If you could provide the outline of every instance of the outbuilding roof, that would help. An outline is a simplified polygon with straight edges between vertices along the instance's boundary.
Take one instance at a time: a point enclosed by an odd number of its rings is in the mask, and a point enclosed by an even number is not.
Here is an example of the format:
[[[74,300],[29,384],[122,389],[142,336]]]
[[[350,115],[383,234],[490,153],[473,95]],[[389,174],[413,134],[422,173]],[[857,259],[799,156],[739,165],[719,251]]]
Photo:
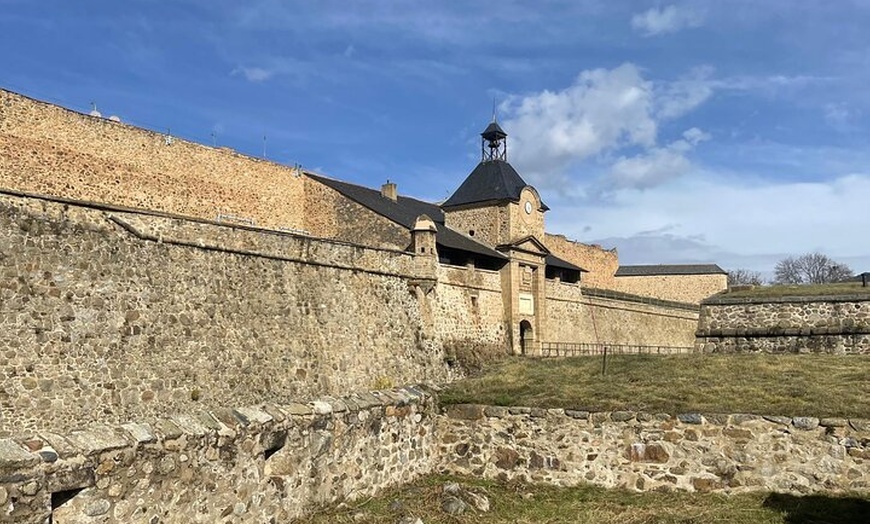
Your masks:
[[[630,265],[620,266],[614,276],[643,276],[666,275],[692,275],[715,274],[728,274],[722,268],[715,264],[662,264],[658,265]]]
[[[417,217],[424,214],[430,217],[436,224],[436,243],[448,248],[464,251],[499,260],[507,260],[506,256],[491,248],[453,230],[444,225],[444,214],[438,205],[399,195],[395,201],[382,195],[381,191],[309,173],[309,177],[337,191],[348,198],[408,229],[413,229]]]

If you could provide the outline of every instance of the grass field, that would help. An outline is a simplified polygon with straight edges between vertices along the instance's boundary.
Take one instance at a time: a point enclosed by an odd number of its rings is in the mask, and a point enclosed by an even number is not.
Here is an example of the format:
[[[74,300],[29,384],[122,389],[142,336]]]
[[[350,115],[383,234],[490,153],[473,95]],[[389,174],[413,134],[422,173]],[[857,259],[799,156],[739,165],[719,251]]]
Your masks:
[[[733,291],[717,296],[726,298],[731,297],[737,298],[752,297],[764,298],[769,297],[798,296],[826,296],[849,295],[870,295],[870,287],[862,287],[861,282],[850,282],[844,283],[806,285],[776,285],[758,286],[745,290]]]
[[[484,368],[480,375],[450,384],[440,395],[442,403],[477,403],[494,405],[581,409],[598,411],[629,410],[675,414],[692,412],[709,413],[749,413],[765,415],[870,418],[870,356],[798,355],[730,355],[688,354],[667,356],[647,355],[620,355],[608,357],[606,374],[602,376],[602,360],[601,356],[554,359],[509,358]]]
[[[682,492],[660,493],[638,493],[587,486],[564,488],[542,485],[506,484],[483,480],[434,476],[386,493],[378,498],[351,503],[339,509],[329,510],[299,522],[310,524],[343,523],[372,523],[395,524],[405,517],[419,518],[427,524],[492,523],[530,524],[559,523],[600,524],[692,523],[703,524],[780,524],[803,523],[864,524],[870,514],[870,500],[855,497],[797,496],[763,493],[725,496]],[[466,487],[489,498],[491,506],[490,511],[483,513],[470,509],[458,517],[441,512],[440,505],[443,484],[456,480]]]

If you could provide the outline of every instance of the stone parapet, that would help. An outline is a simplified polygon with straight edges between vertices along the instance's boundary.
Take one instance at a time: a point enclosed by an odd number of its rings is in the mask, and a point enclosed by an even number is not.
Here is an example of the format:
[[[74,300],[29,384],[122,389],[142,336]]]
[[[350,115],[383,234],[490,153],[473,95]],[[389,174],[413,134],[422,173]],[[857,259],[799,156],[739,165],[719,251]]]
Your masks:
[[[47,522],[202,523],[222,522],[229,517],[234,522],[285,522],[326,504],[373,495],[384,488],[408,482],[431,471],[436,459],[433,398],[419,386],[339,397],[325,397],[309,402],[268,404],[179,415],[146,423],[129,423],[118,426],[100,425],[61,434],[41,432],[0,439],[0,522],[23,524]]]
[[[683,490],[705,492],[740,492],[762,490],[799,493],[834,491],[870,491],[870,426],[866,420],[827,419],[736,414],[672,414],[625,411],[597,412],[574,410],[466,405],[452,406],[436,421],[442,461],[437,469],[446,473],[564,485],[585,483],[643,491]]]
[[[718,296],[703,302],[696,337],[696,349],[707,352],[787,352],[870,353],[870,297],[863,295],[852,296],[774,297],[754,298]]]

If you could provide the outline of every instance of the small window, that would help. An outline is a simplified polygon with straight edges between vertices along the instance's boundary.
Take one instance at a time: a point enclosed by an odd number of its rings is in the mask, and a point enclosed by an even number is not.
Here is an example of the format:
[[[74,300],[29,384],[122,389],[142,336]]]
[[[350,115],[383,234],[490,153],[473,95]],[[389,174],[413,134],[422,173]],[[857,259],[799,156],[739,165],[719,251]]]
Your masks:
[[[469,230],[469,236],[473,237],[474,235],[475,237],[475,230]]]

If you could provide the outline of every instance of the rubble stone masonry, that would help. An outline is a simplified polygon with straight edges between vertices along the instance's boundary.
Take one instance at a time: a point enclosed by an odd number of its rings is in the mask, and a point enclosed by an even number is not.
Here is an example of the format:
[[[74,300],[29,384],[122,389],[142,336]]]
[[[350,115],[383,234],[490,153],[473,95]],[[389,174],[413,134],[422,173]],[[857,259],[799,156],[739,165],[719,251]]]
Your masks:
[[[870,299],[866,295],[840,296],[737,298],[722,295],[703,301],[696,338],[696,349],[706,352],[779,352],[870,353]]]
[[[505,480],[522,480],[567,486],[585,483],[643,491],[671,490],[741,492],[759,490],[799,493],[826,491],[870,491],[870,420],[829,419],[731,414],[655,414],[623,411],[607,412],[471,405],[448,407],[446,416],[438,418],[436,428],[442,456],[439,471]]]
[[[431,309],[415,287],[433,281],[436,261],[429,261],[430,272],[422,271],[417,256],[406,252],[375,249],[279,233],[137,213],[130,213],[5,194],[0,201],[0,437],[16,431],[50,428],[64,430],[90,422],[113,423],[185,410],[251,403],[267,398],[275,401],[304,395],[331,394],[427,380],[443,383],[455,376],[444,360],[443,341],[424,326],[420,311]]]
[[[228,149],[210,147],[102,118],[82,114],[0,89],[0,188],[165,212],[214,220],[220,215],[230,215],[250,220],[263,227],[305,229],[305,196],[304,177],[296,170],[271,162],[242,155]]]
[[[39,431],[0,439],[0,523],[60,523],[283,523],[327,505],[364,498],[430,473],[448,473],[507,480],[522,480],[566,486],[588,483],[637,491],[687,491],[738,493],[759,490],[804,494],[819,492],[870,492],[870,421],[861,419],[763,416],[742,414],[657,414],[623,411],[606,412],[455,404],[438,413],[436,398],[419,386],[306,401],[287,400],[232,409],[218,408],[120,424],[100,424],[65,432]]]

